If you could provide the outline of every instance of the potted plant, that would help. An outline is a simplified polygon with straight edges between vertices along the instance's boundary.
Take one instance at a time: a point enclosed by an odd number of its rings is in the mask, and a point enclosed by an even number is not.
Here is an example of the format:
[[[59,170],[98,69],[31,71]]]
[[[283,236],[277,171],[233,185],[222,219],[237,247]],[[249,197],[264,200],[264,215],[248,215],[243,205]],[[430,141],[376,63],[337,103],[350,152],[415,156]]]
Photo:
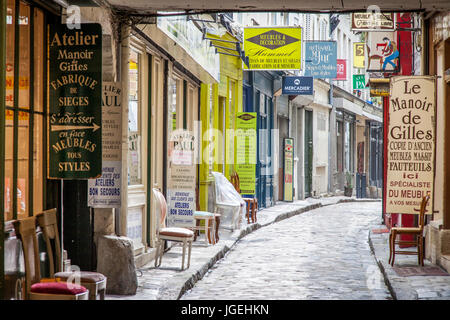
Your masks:
[[[352,175],[350,172],[346,172],[346,184],[344,187],[344,195],[348,197],[351,197],[353,192],[353,187],[352,183],[353,179]]]

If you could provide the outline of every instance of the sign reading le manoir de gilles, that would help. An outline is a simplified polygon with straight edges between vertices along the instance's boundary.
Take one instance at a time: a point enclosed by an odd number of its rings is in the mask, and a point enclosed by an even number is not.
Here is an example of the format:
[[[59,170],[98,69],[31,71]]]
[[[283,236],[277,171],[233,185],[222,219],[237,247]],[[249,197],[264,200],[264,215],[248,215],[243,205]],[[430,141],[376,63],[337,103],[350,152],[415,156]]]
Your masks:
[[[82,24],[80,29],[69,29],[63,24],[49,25],[48,45],[49,55],[48,65],[49,75],[49,122],[48,135],[49,139],[48,152],[48,178],[85,179],[99,177],[102,173],[102,98],[102,30],[100,24]]]
[[[313,88],[313,78],[311,77],[289,76],[287,76],[282,78],[282,94],[291,95],[314,95]]]
[[[244,30],[244,50],[249,59],[249,66],[244,64],[244,70],[301,70],[301,37],[302,31],[300,27],[281,27],[277,28],[247,27]]]
[[[435,78],[428,76],[397,76],[390,79],[390,96],[387,150],[386,209],[387,213],[419,214],[414,209],[419,207],[423,197],[428,191],[433,197],[435,145],[435,119],[436,114],[435,99]],[[431,215],[433,201],[431,198],[428,204],[427,213]]]

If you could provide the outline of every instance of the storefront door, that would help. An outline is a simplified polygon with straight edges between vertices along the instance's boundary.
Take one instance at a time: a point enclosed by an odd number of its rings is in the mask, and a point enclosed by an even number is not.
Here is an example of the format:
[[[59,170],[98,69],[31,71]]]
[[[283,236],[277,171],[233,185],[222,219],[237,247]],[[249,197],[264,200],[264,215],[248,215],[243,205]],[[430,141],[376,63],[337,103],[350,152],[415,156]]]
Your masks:
[[[305,110],[305,169],[305,197],[312,197],[312,178],[313,146],[313,112],[309,110]]]

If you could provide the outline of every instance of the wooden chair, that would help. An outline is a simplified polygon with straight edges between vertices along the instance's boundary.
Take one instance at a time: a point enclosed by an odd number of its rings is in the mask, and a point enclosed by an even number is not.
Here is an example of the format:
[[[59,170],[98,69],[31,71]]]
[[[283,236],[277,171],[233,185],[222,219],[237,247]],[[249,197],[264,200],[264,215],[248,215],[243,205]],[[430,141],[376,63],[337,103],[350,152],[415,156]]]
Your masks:
[[[393,266],[395,259],[395,254],[418,255],[418,264],[423,266],[424,254],[423,232],[425,217],[426,207],[430,197],[429,195],[425,195],[421,201],[420,210],[414,209],[415,211],[419,211],[419,216],[418,227],[392,227],[390,231],[389,243],[390,249],[389,263]],[[395,246],[397,244],[402,244],[417,245],[417,252],[409,251],[396,251]],[[415,241],[396,240],[396,237],[402,234],[408,234],[417,236]]]
[[[196,210],[194,213],[193,217],[195,220],[195,227],[191,228],[194,230],[194,241],[196,241],[197,237],[202,229],[205,233],[205,242],[208,246],[208,244],[215,244],[219,241],[218,228],[219,230],[220,219],[221,215],[217,213],[213,213],[205,211],[200,211],[199,195],[199,191],[196,187]],[[204,221],[204,225],[201,227],[201,221]]]
[[[155,198],[156,206],[157,217],[156,236],[157,237],[156,244],[157,251],[156,252],[155,263],[155,267],[159,267],[161,264],[162,258],[164,251],[164,240],[173,241],[181,243],[183,248],[182,257],[182,261],[181,270],[184,270],[184,264],[186,248],[188,248],[188,256],[187,269],[190,265],[190,259],[191,253],[192,243],[194,239],[194,232],[186,228],[172,227],[166,227],[165,222],[167,211],[167,204],[163,194],[157,189],[153,188],[153,193]]]
[[[83,286],[66,282],[62,282],[51,280],[41,281],[39,252],[38,247],[38,241],[36,231],[36,220],[34,216],[20,220],[14,221],[14,225],[16,236],[21,240],[23,248],[25,267],[26,278],[25,283],[26,288],[25,293],[25,298],[32,300],[88,300],[89,290]]]
[[[254,198],[243,198],[245,197],[241,198],[246,202],[246,213],[247,223],[250,223],[250,216],[253,223],[257,222],[257,215],[256,217],[258,206],[258,202],[256,197]],[[232,174],[231,174],[230,178],[233,185],[238,193],[241,193],[240,186],[240,180],[237,172],[236,172]],[[250,214],[251,211],[251,216]]]
[[[36,215],[39,226],[42,228],[44,237],[46,244],[50,267],[50,277],[59,278],[65,281],[75,278],[80,281],[81,285],[87,288],[90,292],[89,299],[92,300],[104,300],[105,296],[107,279],[103,274],[95,272],[84,271],[68,272],[64,272],[61,263],[61,249],[58,230],[57,218],[56,214],[57,212],[56,208],[44,211]],[[55,244],[53,251],[51,243],[52,239]],[[56,255],[56,259],[55,261],[54,255]]]

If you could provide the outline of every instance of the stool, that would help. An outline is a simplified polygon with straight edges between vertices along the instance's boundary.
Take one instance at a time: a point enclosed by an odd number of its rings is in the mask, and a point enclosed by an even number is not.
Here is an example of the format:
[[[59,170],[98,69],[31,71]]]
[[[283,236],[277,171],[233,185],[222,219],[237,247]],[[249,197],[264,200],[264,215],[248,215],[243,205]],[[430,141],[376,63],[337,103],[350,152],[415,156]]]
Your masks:
[[[204,230],[205,234],[205,242],[208,246],[210,244],[214,244],[217,242],[216,237],[217,230],[216,229],[216,218],[217,214],[212,213],[204,211],[195,211],[193,216],[196,221],[196,226],[192,228],[195,230],[194,241],[196,241],[197,236],[200,230]],[[204,227],[200,226],[200,222],[203,220],[204,222]]]
[[[249,218],[250,220],[250,214],[249,216],[250,210],[250,206],[251,208],[251,217],[252,223],[255,223],[257,221],[256,214],[257,213],[258,203],[257,198],[243,198],[243,199],[246,203],[246,212],[247,222],[250,223]]]

